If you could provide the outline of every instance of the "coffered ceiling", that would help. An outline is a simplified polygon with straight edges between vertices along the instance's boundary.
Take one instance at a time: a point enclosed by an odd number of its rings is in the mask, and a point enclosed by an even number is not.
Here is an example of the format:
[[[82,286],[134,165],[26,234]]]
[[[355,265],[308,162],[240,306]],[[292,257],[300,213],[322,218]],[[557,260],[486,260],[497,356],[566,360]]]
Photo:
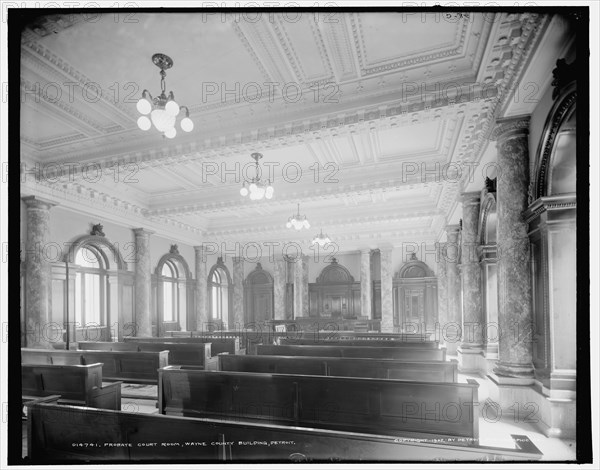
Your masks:
[[[382,240],[396,245],[405,241],[436,242],[456,205],[456,195],[464,189],[469,166],[479,163],[488,145],[488,134],[496,116],[504,112],[534,53],[556,58],[557,51],[544,49],[544,37],[552,33],[556,39],[556,19],[551,16],[501,13],[435,14],[388,12],[289,12],[260,14],[146,13],[87,15],[55,15],[39,18],[23,31],[21,53],[21,158],[25,167],[44,169],[43,178],[25,177],[21,192],[50,198],[71,209],[93,213],[128,226],[146,226],[178,241],[195,245],[202,241],[296,241],[305,243],[322,228],[345,251],[378,246]],[[145,132],[138,129],[136,103],[145,88],[154,95],[160,92],[159,73],[149,58],[158,51],[173,57],[174,67],[167,71],[166,83],[180,104],[187,105],[195,125],[193,132],[166,139],[153,129]],[[263,152],[262,164],[271,169],[275,194],[271,201],[249,201],[238,194],[244,174],[252,176],[250,152]],[[285,229],[287,218],[295,212],[297,202],[312,224],[308,233]],[[532,112],[534,104],[519,106],[519,113]],[[550,58],[542,75],[546,79],[554,62]],[[563,44],[555,39],[553,49]]]

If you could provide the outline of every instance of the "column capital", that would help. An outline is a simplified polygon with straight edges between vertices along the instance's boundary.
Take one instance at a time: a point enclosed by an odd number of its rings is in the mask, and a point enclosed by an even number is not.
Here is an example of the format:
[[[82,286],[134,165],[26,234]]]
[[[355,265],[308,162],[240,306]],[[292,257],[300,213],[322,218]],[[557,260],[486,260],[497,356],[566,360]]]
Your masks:
[[[49,210],[54,206],[58,205],[58,203],[36,196],[32,195],[30,196],[26,196],[21,198],[26,205],[28,209],[40,209]]]
[[[134,228],[132,230],[136,236],[137,237],[146,237],[154,234],[155,232],[151,230],[144,228]]]
[[[473,191],[469,192],[464,192],[460,194],[460,197],[463,204],[479,204],[481,195],[481,191]]]
[[[496,120],[496,125],[490,136],[491,140],[498,141],[502,141],[514,136],[524,136],[529,134],[530,118],[529,114],[524,116],[520,116],[507,118],[501,118]]]
[[[361,255],[366,254],[371,255],[371,254],[373,250],[370,248],[363,248],[359,250],[361,254]]]

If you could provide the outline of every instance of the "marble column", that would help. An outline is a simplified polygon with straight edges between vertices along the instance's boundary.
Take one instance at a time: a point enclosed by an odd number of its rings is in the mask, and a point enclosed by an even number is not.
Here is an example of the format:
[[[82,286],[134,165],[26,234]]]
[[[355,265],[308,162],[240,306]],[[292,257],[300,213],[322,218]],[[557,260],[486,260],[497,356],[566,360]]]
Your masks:
[[[361,296],[361,316],[371,319],[372,317],[372,292],[371,269],[371,250],[369,249],[361,250],[360,280]]]
[[[135,236],[135,257],[136,261],[135,268],[135,331],[137,336],[146,337],[152,336],[151,299],[152,284],[151,283],[151,261],[149,245],[150,236],[155,232],[142,228],[133,229]]]
[[[392,248],[380,248],[381,290],[381,333],[390,333],[394,331],[393,292],[393,277],[392,254]]]
[[[29,348],[52,348],[51,343],[57,339],[50,324],[51,314],[51,266],[48,260],[44,255],[45,247],[49,241],[49,233],[50,209],[57,204],[39,198],[35,196],[22,197],[27,209],[27,235],[25,249],[25,297],[26,301],[25,322],[25,345]],[[61,342],[63,338],[58,338]]]
[[[195,289],[194,293],[195,305],[195,329],[199,331],[206,331],[210,328],[208,324],[211,320],[208,310],[207,262],[206,255],[204,251],[204,246],[194,246],[195,254]],[[227,322],[228,318],[224,318],[223,321]]]
[[[448,290],[447,267],[446,253],[445,252],[446,247],[445,243],[437,243],[437,268],[438,290],[438,325],[435,325],[436,339],[439,339],[443,344],[444,342],[441,333],[442,328],[448,321]]]
[[[529,178],[528,134],[529,126],[529,117],[498,120],[493,136],[497,141],[497,161],[499,169],[497,179],[497,255],[499,339],[499,359],[494,372],[497,376],[521,379],[521,383],[531,383],[533,376],[532,350],[533,324],[533,315],[531,306],[530,249],[528,234],[528,226],[522,215],[527,207]]]
[[[294,286],[294,318],[303,317],[309,317],[308,274],[308,255],[300,255],[295,259]]]
[[[287,276],[287,261],[283,258],[277,258],[274,262],[274,320],[281,320],[285,319],[285,299]]]
[[[447,354],[452,355],[456,354],[462,335],[462,321],[460,308],[461,282],[458,268],[459,252],[459,246],[458,242],[459,234],[459,225],[448,225],[446,228],[447,236],[447,240],[445,248],[447,281],[447,322],[441,326],[441,335],[447,349]]]
[[[479,244],[477,239],[480,204],[480,192],[468,192],[462,194],[463,218],[461,245],[462,308],[462,341],[458,350],[459,369],[464,372],[477,372],[484,367],[483,362],[483,343],[482,334],[484,327],[482,300],[481,270],[478,250]]]
[[[233,317],[234,325],[231,325],[229,329],[241,330],[246,328],[244,312],[244,288],[243,284],[244,280],[244,258],[237,256],[233,258]]]

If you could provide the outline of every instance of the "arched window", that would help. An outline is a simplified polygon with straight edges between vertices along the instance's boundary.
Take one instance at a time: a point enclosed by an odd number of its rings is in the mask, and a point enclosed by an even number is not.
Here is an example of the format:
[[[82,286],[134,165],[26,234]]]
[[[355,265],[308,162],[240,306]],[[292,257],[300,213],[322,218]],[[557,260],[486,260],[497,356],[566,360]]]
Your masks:
[[[219,256],[216,264],[211,269],[207,279],[207,283],[209,306],[209,321],[220,325],[223,327],[230,323],[230,306],[232,303],[232,290],[230,286],[232,282],[229,272],[227,268]]]
[[[176,245],[173,245],[169,253],[163,255],[156,266],[153,287],[153,300],[155,307],[156,316],[153,320],[153,328],[157,328],[154,334],[162,337],[168,331],[187,329],[189,318],[188,306],[190,301],[189,296],[193,294],[193,280],[186,261],[179,253]]]
[[[223,289],[220,270],[216,269],[213,273],[211,280],[211,307],[212,305],[211,314],[211,319],[218,320],[222,321],[223,317]]]
[[[75,258],[75,263],[77,266],[75,286],[75,318],[76,322],[83,326],[93,324],[105,326],[107,317],[107,276],[108,262],[101,250],[92,245],[87,245],[80,248],[77,252]]]
[[[163,289],[163,322],[174,322],[179,320],[179,305],[178,286],[177,279],[179,278],[179,274],[175,260],[167,260],[164,264],[161,272]]]

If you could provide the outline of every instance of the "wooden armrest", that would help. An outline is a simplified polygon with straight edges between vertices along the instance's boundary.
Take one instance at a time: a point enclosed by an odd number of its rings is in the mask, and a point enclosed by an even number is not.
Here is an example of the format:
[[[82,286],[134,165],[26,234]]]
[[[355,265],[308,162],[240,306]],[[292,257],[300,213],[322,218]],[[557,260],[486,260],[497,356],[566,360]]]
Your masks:
[[[115,410],[121,410],[121,387],[122,381],[118,381],[113,383],[107,384],[100,388],[95,389],[90,392],[90,396],[86,397],[86,406],[91,406],[91,407]]]

